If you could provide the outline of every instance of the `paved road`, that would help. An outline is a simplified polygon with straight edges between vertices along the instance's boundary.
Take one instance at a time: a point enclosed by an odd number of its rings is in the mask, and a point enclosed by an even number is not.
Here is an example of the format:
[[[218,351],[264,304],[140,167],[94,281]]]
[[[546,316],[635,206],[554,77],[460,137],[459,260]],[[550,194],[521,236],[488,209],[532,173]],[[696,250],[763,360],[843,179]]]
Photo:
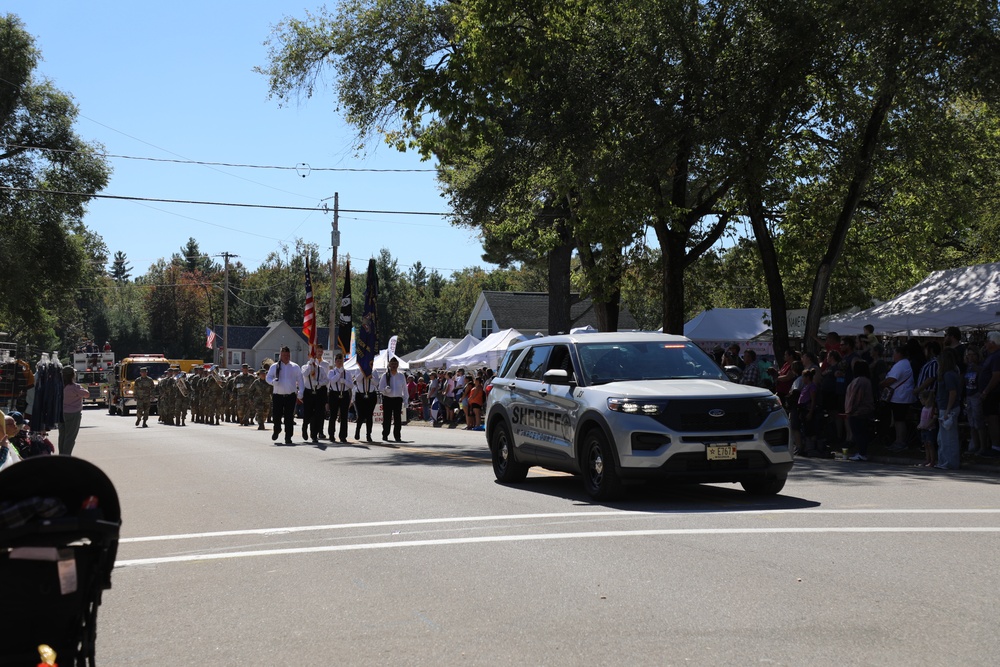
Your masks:
[[[275,447],[267,433],[231,425],[134,428],[132,419],[87,410],[76,453],[102,467],[117,485],[124,512],[123,536],[111,591],[106,592],[98,623],[98,664],[191,665],[688,665],[692,664],[863,665],[994,665],[998,652],[1000,489],[996,475],[809,460],[798,465],[780,497],[762,500],[744,495],[736,485],[693,486],[669,490],[639,489],[620,504],[593,504],[573,477],[539,471],[517,488],[495,484],[482,433],[412,426],[403,429],[409,442],[397,448],[363,445]]]

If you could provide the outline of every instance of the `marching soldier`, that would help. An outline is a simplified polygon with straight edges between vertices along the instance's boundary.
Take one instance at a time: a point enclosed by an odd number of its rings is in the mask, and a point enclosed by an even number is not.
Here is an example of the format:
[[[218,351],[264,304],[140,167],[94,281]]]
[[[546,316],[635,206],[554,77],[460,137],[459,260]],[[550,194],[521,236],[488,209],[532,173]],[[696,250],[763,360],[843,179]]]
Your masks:
[[[308,440],[310,429],[312,434],[312,442],[318,442],[318,438],[322,436],[327,406],[327,385],[329,370],[329,364],[322,359],[324,349],[322,345],[316,344],[314,353],[302,368],[303,379],[305,387],[303,397],[303,421],[302,432],[303,440]]]
[[[266,375],[267,371],[264,367],[257,371],[257,378],[250,386],[250,399],[253,411],[255,415],[258,426],[258,430],[265,430],[265,423],[268,419],[272,400],[272,387],[266,381]]]
[[[251,385],[254,381],[254,377],[249,373],[249,365],[244,362],[241,366],[241,373],[235,378],[234,383],[236,398],[236,413],[237,421],[240,426],[246,426],[251,424],[252,419],[250,397],[249,391]]]
[[[372,436],[373,416],[378,396],[378,380],[371,375],[366,375],[360,370],[354,378],[354,402],[357,415],[355,439],[360,440],[362,423],[366,428],[366,438],[367,442],[373,442]]]
[[[330,410],[329,433],[330,440],[334,442],[334,427],[335,421],[339,421],[339,440],[343,443],[347,442],[348,427],[347,423],[349,406],[351,402],[352,379],[351,375],[344,366],[344,354],[339,352],[335,355],[334,366],[328,373],[328,390]]]
[[[173,401],[174,394],[173,391],[173,367],[169,367],[161,379],[158,386],[159,392],[158,407],[159,421],[166,425],[172,425]]]
[[[155,388],[155,384],[152,378],[148,378],[148,367],[140,367],[140,377],[135,380],[134,387],[134,392],[136,403],[136,418],[135,425],[139,426],[141,422],[143,428],[148,427],[147,421]]]
[[[175,385],[177,392],[175,407],[175,422],[177,425],[184,426],[186,421],[187,412],[190,400],[190,388],[185,374],[178,367],[178,371],[175,377]]]

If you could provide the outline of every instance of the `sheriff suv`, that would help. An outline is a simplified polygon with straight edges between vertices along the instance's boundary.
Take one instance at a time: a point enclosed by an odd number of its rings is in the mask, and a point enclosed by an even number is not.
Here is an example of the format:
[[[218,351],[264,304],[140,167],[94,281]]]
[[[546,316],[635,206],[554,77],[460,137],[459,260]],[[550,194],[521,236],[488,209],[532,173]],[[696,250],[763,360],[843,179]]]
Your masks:
[[[532,339],[510,346],[489,389],[486,413],[486,431],[496,478],[505,484],[523,481],[531,465],[581,475],[586,490],[594,499],[607,500],[620,495],[627,481],[658,480],[681,483],[739,482],[749,494],[770,495],[779,493],[793,464],[788,419],[777,398],[766,389],[734,384],[711,358],[686,337],[652,333],[585,333]]]

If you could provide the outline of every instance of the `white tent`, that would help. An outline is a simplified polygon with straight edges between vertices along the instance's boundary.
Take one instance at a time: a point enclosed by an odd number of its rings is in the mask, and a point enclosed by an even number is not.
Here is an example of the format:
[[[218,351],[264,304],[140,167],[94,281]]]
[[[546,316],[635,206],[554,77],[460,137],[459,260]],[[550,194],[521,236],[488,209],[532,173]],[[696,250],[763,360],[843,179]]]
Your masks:
[[[387,354],[388,350],[385,349],[380,351],[373,361],[373,371],[385,372],[387,369]],[[356,355],[345,361],[344,365],[345,369],[356,372],[359,368]],[[399,363],[399,371],[407,371],[410,367],[409,363],[394,355]]]
[[[738,309],[716,308],[703,311],[684,325],[684,335],[695,342],[709,341],[724,344],[728,342],[747,342],[771,328],[770,309],[750,308]]]
[[[410,352],[402,357],[405,360],[412,363],[413,362],[429,356],[439,350],[446,345],[453,346],[461,340],[455,339],[432,337],[428,343],[421,349]]]
[[[843,334],[860,334],[865,324],[873,324],[877,333],[884,334],[923,331],[942,331],[950,326],[973,328],[996,328],[1000,323],[1000,263],[990,263],[933,272],[918,284],[889,301],[851,315],[831,317],[826,324],[826,329]]]
[[[462,354],[471,349],[481,341],[470,334],[467,334],[462,340],[455,343],[447,343],[436,351],[425,357],[411,361],[411,365],[415,367],[432,368],[441,368],[445,367],[445,360],[447,356]]]
[[[445,360],[447,369],[459,368],[484,367],[497,368],[508,347],[515,342],[526,339],[524,335],[514,329],[506,329],[489,335],[465,353],[456,355],[450,353]]]

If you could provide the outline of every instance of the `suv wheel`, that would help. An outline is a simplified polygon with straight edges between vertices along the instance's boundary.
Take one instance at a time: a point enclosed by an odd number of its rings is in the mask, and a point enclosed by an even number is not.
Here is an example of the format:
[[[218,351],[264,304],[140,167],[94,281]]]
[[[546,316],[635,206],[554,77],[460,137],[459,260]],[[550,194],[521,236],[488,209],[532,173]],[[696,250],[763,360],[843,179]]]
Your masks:
[[[491,434],[490,447],[493,467],[496,479],[502,483],[517,483],[523,481],[526,477],[529,467],[515,460],[513,448],[513,442],[508,425],[504,421],[500,421],[493,429]]]
[[[757,496],[767,496],[779,494],[786,482],[786,477],[768,477],[759,479],[742,481],[741,484],[745,491],[749,494]]]
[[[614,456],[606,437],[600,429],[592,429],[585,437],[582,450],[584,458],[582,464],[584,486],[588,494],[596,500],[610,500],[618,497],[622,494],[623,487],[616,468]]]

